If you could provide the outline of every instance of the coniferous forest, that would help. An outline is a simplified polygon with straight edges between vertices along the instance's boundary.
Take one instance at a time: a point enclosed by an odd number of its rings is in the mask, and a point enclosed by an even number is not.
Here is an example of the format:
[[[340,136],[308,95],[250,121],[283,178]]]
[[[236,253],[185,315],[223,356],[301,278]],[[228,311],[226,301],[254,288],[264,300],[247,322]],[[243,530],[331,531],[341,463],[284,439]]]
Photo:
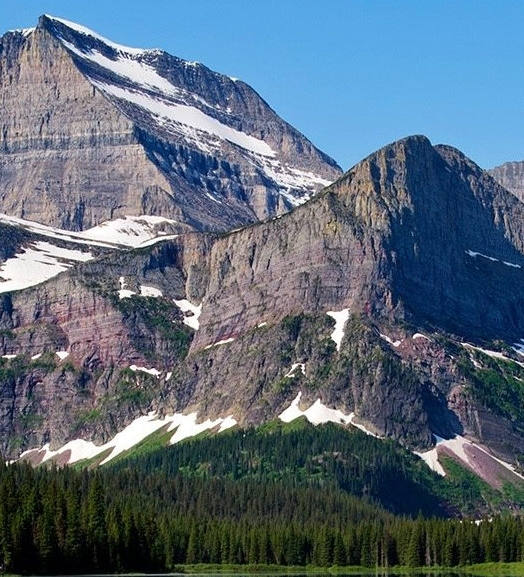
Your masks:
[[[238,431],[184,442],[173,447],[149,450],[144,445],[138,453],[98,469],[36,467],[21,463],[0,466],[0,562],[8,572],[50,574],[137,571],[169,571],[183,564],[260,564],[334,566],[455,566],[490,561],[524,561],[524,519],[516,514],[497,515],[479,523],[467,516],[468,507],[477,506],[476,513],[489,512],[489,490],[465,475],[454,480],[437,477],[417,458],[396,445],[330,425],[315,428],[302,423],[288,427],[274,425],[257,430]],[[502,507],[504,495],[497,495],[493,507]]]

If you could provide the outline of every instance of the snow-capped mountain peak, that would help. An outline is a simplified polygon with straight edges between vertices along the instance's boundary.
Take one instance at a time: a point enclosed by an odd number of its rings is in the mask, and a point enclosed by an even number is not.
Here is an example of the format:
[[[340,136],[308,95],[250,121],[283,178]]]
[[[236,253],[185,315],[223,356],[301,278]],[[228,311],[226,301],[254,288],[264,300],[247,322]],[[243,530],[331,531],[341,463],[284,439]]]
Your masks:
[[[97,40],[114,49],[114,50],[129,54],[142,54],[146,52],[154,52],[159,50],[157,49],[147,50],[139,48],[133,48],[116,43],[88,28],[84,26],[65,19],[46,14],[45,13],[45,18],[61,24],[70,29],[84,36]]]
[[[178,221],[181,230],[225,231],[280,215],[305,201],[342,174],[337,164],[278,116],[258,94],[245,83],[216,72],[197,62],[183,60],[159,49],[132,48],[112,41],[82,25],[44,14],[34,30],[9,34],[0,38],[0,95],[5,128],[0,138],[0,161],[5,168],[0,185],[0,213],[72,231],[86,230],[107,221],[129,216],[154,215]]]
[[[112,42],[86,28],[62,19],[53,18],[54,22],[59,23],[82,36],[82,42],[71,41],[71,35],[59,32],[57,36],[69,52],[82,59],[95,69],[88,76],[92,83],[100,90],[109,97],[138,107],[149,116],[151,122],[158,124],[172,134],[185,137],[205,152],[210,152],[209,142],[213,140],[218,147],[222,139],[240,147],[249,152],[273,158],[276,154],[267,143],[230,126],[228,122],[214,116],[213,112],[219,111],[221,106],[209,102],[200,96],[196,97],[189,91],[177,86],[158,70],[158,58],[162,53],[157,50],[151,51],[126,47]],[[187,67],[189,63],[178,61]],[[225,116],[231,115],[226,109]],[[102,74],[105,80],[99,79]]]
[[[171,139],[178,139],[206,154],[231,156],[241,154],[262,176],[275,184],[283,203],[295,206],[306,200],[319,189],[329,184],[333,179],[302,166],[298,166],[278,149],[278,141],[268,137],[278,117],[263,101],[254,104],[247,118],[243,100],[259,98],[247,85],[227,76],[213,72],[199,63],[182,60],[157,49],[149,50],[128,47],[115,43],[85,27],[60,18],[48,17],[58,39],[73,57],[80,60],[91,83],[123,111],[135,119],[139,117]],[[255,111],[261,118],[252,117]]]

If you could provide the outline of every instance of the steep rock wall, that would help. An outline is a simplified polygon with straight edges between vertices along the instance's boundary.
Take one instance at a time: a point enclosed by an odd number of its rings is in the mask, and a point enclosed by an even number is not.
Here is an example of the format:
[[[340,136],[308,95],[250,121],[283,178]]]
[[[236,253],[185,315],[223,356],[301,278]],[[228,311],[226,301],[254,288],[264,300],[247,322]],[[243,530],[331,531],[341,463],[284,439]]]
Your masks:
[[[3,55],[0,72],[2,119],[0,138],[0,203],[2,211],[15,216],[73,230],[81,230],[107,220],[128,214],[145,214],[162,208],[170,217],[178,216],[170,200],[170,186],[165,177],[151,163],[135,136],[133,123],[119,112],[80,74],[62,45],[44,29],[39,28],[21,40],[16,33],[4,36],[1,51]]]

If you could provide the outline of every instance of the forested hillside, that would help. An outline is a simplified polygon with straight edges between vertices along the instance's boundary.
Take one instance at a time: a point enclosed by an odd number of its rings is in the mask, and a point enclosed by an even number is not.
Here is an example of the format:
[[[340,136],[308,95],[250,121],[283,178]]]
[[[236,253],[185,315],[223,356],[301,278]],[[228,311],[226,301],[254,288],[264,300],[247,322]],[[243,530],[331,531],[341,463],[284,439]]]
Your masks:
[[[290,426],[271,424],[260,430],[237,431],[214,437],[195,439],[170,448],[151,451],[152,438],[139,449],[144,453],[95,470],[34,468],[20,463],[0,467],[0,560],[8,571],[23,573],[71,573],[131,571],[168,571],[187,563],[309,565],[321,566],[342,565],[387,566],[454,565],[496,560],[513,561],[524,556],[524,520],[508,515],[480,523],[448,516],[476,507],[502,506],[506,497],[478,484],[478,479],[457,470],[448,480],[436,476],[416,457],[392,443],[380,442],[358,431],[350,433],[337,426],[312,427],[300,422]],[[518,501],[518,489],[513,487],[513,499]]]

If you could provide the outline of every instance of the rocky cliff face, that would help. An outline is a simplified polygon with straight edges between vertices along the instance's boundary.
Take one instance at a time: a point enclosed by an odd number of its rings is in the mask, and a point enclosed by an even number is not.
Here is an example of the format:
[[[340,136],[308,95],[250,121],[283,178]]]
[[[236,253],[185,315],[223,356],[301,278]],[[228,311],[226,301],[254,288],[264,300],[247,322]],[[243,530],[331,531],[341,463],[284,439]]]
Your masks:
[[[247,85],[215,73],[201,65],[180,60],[163,52],[130,49],[113,43],[80,26],[43,15],[35,31],[9,32],[0,39],[0,101],[2,109],[0,140],[0,212],[71,230],[84,230],[102,222],[126,215],[160,215],[179,221],[179,229],[226,230],[283,212],[302,202],[341,173],[336,164],[285,122]]]
[[[495,180],[508,190],[512,192],[519,200],[524,201],[524,161],[519,162],[509,162],[497,167],[496,167],[489,171]]]
[[[51,442],[53,448],[78,435],[102,441],[148,410],[166,413],[197,411],[202,417],[233,416],[243,425],[275,418],[301,393],[300,406],[304,409],[319,398],[325,406],[337,407],[373,433],[398,439],[412,447],[430,447],[433,433],[446,438],[463,432],[487,444],[500,456],[513,461],[524,449],[524,420],[510,405],[495,404],[482,378],[495,372],[501,380],[501,395],[519,395],[517,353],[507,345],[524,338],[524,297],[521,290],[524,264],[523,204],[458,151],[448,147],[433,147],[425,137],[409,137],[371,155],[306,204],[285,215],[226,235],[186,234],[141,250],[119,252],[81,264],[39,287],[3,296],[1,323],[3,354],[16,357],[3,359],[1,437],[3,450],[13,456],[21,449]],[[482,353],[497,338],[498,353]],[[70,353],[64,360],[55,352]]]
[[[521,315],[514,314],[522,305],[523,227],[524,207],[458,151],[450,148],[434,148],[425,137],[412,137],[382,149],[359,164],[312,202],[285,217],[229,235],[215,243],[211,257],[211,273],[202,320],[204,327],[198,334],[193,347],[204,345],[217,336],[238,334],[262,321],[294,313],[346,308],[359,313],[366,311],[378,318],[405,320],[420,318],[472,338],[491,338],[505,336],[517,340],[524,332]]]

